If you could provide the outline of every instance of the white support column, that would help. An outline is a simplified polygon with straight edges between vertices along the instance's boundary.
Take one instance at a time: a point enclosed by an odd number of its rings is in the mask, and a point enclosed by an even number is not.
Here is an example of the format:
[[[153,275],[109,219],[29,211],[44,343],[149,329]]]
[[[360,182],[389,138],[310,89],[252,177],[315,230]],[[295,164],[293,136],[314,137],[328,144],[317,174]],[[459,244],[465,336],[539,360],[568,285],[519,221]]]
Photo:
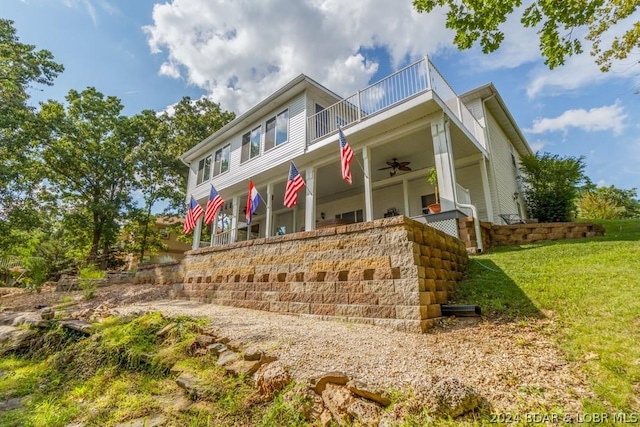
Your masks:
[[[373,199],[372,195],[371,172],[371,159],[370,148],[367,146],[365,146],[362,151],[363,158],[364,180],[365,211],[365,221],[373,221]]]
[[[408,179],[403,179],[402,183],[403,187],[403,192],[404,212],[404,216],[405,216],[409,217],[410,215],[409,190]]]
[[[308,167],[305,172],[306,186],[308,190],[306,194],[305,209],[305,231],[310,231],[315,229],[315,214],[316,208],[315,197],[316,189],[315,180],[316,168],[312,167]]]
[[[293,210],[292,227],[293,228],[292,232],[297,232],[297,218],[298,208],[298,204],[297,204],[293,206]]]
[[[480,170],[485,202],[488,220],[490,221],[494,221],[493,212],[493,208],[490,188],[488,176],[486,160],[484,156],[483,156],[479,163]]]
[[[237,241],[238,233],[238,221],[240,204],[239,201],[239,196],[234,196],[232,200],[232,207],[231,230],[231,238],[230,240],[232,243]]]
[[[266,209],[265,232],[265,237],[269,237],[272,235],[273,219],[273,188],[274,186],[272,182],[267,185],[267,194]]]
[[[435,163],[438,179],[438,185],[441,208],[443,212],[455,209],[455,195],[456,190],[455,186],[456,180],[454,163],[449,131],[448,130],[449,123],[444,115],[440,119],[431,123],[431,128],[435,157]]]
[[[202,228],[203,220],[203,216],[200,216],[196,223],[196,225],[193,232],[193,238],[192,249],[198,249],[200,246],[200,240]]]
[[[211,224],[212,228],[211,233],[210,246],[213,246],[214,242],[214,238],[217,233],[217,227],[220,210],[217,211],[215,215],[213,220]]]

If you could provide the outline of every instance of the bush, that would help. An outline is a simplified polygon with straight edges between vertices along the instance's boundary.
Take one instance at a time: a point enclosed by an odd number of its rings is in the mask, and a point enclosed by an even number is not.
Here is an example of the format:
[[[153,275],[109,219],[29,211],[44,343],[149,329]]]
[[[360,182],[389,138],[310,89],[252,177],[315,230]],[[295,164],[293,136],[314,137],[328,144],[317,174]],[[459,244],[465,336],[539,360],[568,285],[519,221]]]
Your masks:
[[[617,219],[634,218],[640,216],[640,202],[635,198],[637,193],[635,187],[629,190],[619,189],[613,186],[607,187],[588,188],[582,195],[577,203],[579,217],[587,219]]]
[[[80,269],[78,277],[79,281],[79,286],[83,292],[84,298],[88,300],[93,298],[97,289],[98,283],[99,280],[105,278],[105,272],[99,269],[95,265],[90,265],[81,269]]]
[[[585,165],[583,157],[562,157],[548,153],[537,153],[533,155],[526,155],[521,157],[521,163],[524,174],[521,179],[524,186],[523,195],[527,205],[527,210],[530,217],[536,218],[541,222],[564,222],[574,220],[576,212],[576,200],[579,194],[579,184],[586,179],[584,172]]]

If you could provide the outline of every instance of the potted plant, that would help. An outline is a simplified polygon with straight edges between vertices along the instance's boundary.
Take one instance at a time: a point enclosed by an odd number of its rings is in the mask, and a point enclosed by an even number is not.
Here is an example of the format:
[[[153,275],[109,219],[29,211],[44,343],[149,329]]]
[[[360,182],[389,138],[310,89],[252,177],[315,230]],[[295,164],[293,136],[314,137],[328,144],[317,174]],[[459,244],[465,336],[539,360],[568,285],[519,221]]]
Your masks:
[[[435,213],[439,213],[441,210],[441,206],[439,202],[438,180],[436,167],[435,167],[430,170],[427,177],[427,181],[434,186],[435,192],[436,203],[430,204],[427,208],[431,214]]]

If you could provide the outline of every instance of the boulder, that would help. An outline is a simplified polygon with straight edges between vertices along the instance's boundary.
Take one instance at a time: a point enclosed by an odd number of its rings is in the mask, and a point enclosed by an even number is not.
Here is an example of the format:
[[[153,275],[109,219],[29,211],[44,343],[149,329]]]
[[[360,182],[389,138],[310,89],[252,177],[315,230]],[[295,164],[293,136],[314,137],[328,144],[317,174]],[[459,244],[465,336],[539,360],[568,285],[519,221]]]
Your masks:
[[[294,387],[283,394],[283,401],[297,412],[303,415],[306,421],[320,420],[322,412],[327,412],[329,421],[331,421],[331,415],[325,408],[321,397],[308,387],[301,384],[296,384]],[[269,393],[268,388],[265,393]]]
[[[55,316],[55,311],[50,307],[45,307],[40,311],[40,315],[43,320],[52,320]]]
[[[201,348],[205,348],[209,345],[214,344],[215,340],[212,336],[201,334],[197,336],[196,337],[196,342]]]
[[[260,361],[253,361],[237,360],[225,366],[227,373],[234,376],[249,376],[254,374],[259,368],[261,364]]]
[[[211,355],[218,356],[222,353],[228,350],[227,346],[223,344],[219,343],[215,343],[208,346],[207,345],[207,350]]]
[[[475,390],[454,378],[445,378],[438,381],[428,393],[428,398],[430,409],[438,416],[455,418],[476,409],[480,406],[482,399]]]
[[[382,408],[378,405],[374,403],[360,399],[355,399],[347,408],[347,412],[355,421],[355,425],[366,427],[378,427],[382,412]]]
[[[260,394],[267,399],[273,398],[274,394],[282,390],[290,383],[292,379],[285,367],[279,363],[271,363],[262,366],[258,369],[254,377],[255,384]]]
[[[330,412],[334,421],[340,426],[346,425],[350,424],[354,417],[349,413],[348,409],[356,400],[348,389],[342,386],[332,383],[326,383],[321,395],[324,405]]]

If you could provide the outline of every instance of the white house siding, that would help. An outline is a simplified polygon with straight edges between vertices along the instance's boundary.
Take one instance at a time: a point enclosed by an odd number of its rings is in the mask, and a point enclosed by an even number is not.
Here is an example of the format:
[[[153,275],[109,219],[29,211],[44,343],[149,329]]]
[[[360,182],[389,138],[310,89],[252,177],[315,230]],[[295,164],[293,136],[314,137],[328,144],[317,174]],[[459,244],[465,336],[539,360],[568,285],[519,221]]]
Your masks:
[[[243,180],[247,180],[275,166],[286,162],[304,153],[306,141],[305,133],[306,125],[305,95],[301,94],[284,105],[280,106],[244,128],[226,140],[211,147],[207,154],[192,163],[188,193],[193,194],[196,199],[202,199],[208,197],[211,182],[220,191],[231,185]],[[215,177],[210,181],[206,181],[196,186],[196,175],[199,161],[229,143],[231,144],[230,163],[229,171]],[[264,152],[264,130],[266,120],[280,113],[286,109],[289,109],[289,127],[288,142]],[[260,155],[241,164],[241,154],[242,136],[258,126],[262,126],[262,146]],[[258,186],[263,186],[261,182],[253,182]]]
[[[469,190],[469,192],[471,199],[471,203],[476,207],[478,214],[480,220],[485,221],[489,220],[487,213],[487,208],[485,200],[481,175],[480,170],[480,166],[476,163],[459,168],[456,168],[456,177],[459,185]]]
[[[409,216],[417,216],[423,214],[423,209],[426,209],[426,206],[422,206],[422,196],[435,193],[435,187],[428,183],[427,176],[415,179],[408,182],[409,208],[410,209]]]
[[[476,119],[482,125],[484,125],[484,116],[482,102],[481,98],[478,98],[465,102],[465,104],[469,110]]]
[[[320,203],[316,206],[316,220],[321,220],[321,213],[325,213],[325,219],[330,219],[335,217],[336,215],[357,210],[362,210],[364,216],[365,203],[363,194],[352,196],[341,199],[333,200]]]
[[[408,216],[408,213],[405,213],[404,205],[403,188],[402,182],[391,186],[373,190],[373,219],[383,218],[384,214],[391,208],[395,208],[399,213]]]
[[[497,185],[497,197],[492,195],[497,202],[498,206],[494,208],[494,222],[498,224],[502,222],[498,214],[513,214],[518,213],[517,205],[513,197],[514,193],[519,192],[516,177],[517,173],[512,163],[511,152],[512,145],[504,132],[490,112],[486,111],[486,116],[488,120],[488,130],[491,141],[491,156],[493,163],[493,167],[495,174],[495,181]],[[517,155],[517,151],[514,148],[513,152]]]

